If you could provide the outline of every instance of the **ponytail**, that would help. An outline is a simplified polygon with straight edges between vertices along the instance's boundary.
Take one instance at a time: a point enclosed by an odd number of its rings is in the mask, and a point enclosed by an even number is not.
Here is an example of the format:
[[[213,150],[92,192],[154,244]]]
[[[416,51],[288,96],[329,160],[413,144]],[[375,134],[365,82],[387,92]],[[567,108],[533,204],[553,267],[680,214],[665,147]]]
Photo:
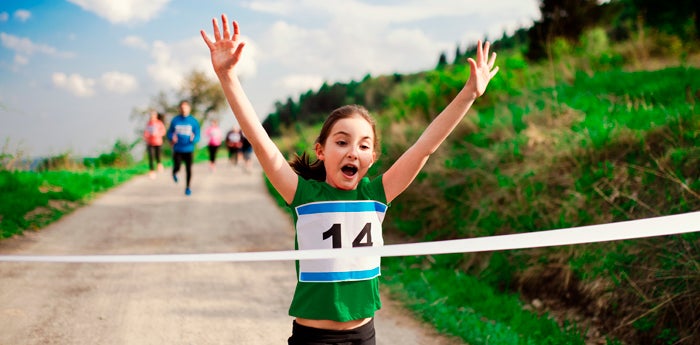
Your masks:
[[[323,182],[326,180],[326,173],[324,164],[322,160],[316,160],[313,162],[310,161],[310,155],[304,152],[300,155],[302,156],[296,155],[289,163],[290,165],[295,172],[303,178],[308,180],[311,179]]]

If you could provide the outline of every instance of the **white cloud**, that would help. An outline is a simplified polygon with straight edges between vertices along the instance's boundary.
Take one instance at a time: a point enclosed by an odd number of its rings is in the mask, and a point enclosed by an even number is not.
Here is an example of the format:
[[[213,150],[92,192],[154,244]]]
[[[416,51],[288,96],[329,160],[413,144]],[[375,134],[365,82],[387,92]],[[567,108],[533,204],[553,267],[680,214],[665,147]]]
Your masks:
[[[202,71],[208,74],[210,78],[216,80],[216,75],[214,74],[208,50],[200,35],[189,39],[172,43],[168,43],[161,41],[155,41],[151,47],[151,56],[154,62],[148,66],[147,70],[152,79],[162,87],[179,89],[185,76],[193,70],[197,70]],[[242,60],[237,67],[238,73],[242,78],[255,76],[257,67],[255,62],[256,50],[255,44],[244,38],[246,45],[244,54]]]
[[[112,71],[103,74],[100,79],[101,85],[107,90],[112,92],[117,93],[123,94],[128,93],[138,88],[138,83],[135,77],[129,74],[120,72]]]
[[[87,97],[91,96],[95,93],[94,89],[95,83],[94,79],[86,78],[77,74],[72,74],[68,75],[59,72],[52,74],[52,81],[55,87],[68,91],[73,94],[80,97]]]
[[[280,65],[298,75],[321,74],[328,80],[346,80],[361,77],[368,73],[373,74],[414,71],[432,67],[437,61],[439,51],[454,47],[454,43],[435,41],[418,29],[401,27],[395,28],[372,26],[345,29],[341,26],[321,29],[308,29],[285,22],[277,22],[262,36],[261,45],[262,63],[272,63]],[[280,74],[281,85],[290,85],[284,81],[285,76]],[[298,80],[293,75],[291,80]]]
[[[31,12],[27,10],[21,9],[19,9],[14,12],[14,17],[20,21],[24,22],[28,20],[31,16]]]
[[[9,18],[9,13],[7,12],[0,12],[0,22],[4,22],[8,20]]]
[[[277,15],[283,15],[288,14],[292,11],[295,4],[289,1],[251,1],[248,3],[243,5],[255,11]]]
[[[121,0],[117,1],[107,0],[67,0],[70,2],[79,6],[86,11],[92,12],[106,19],[112,23],[125,23],[137,21],[146,22],[155,17],[171,0]]]
[[[10,34],[4,32],[0,32],[0,42],[3,46],[16,52],[28,56],[38,53],[45,54],[51,56],[67,58],[75,56],[74,54],[69,52],[62,52],[51,46],[43,44],[38,44],[33,42],[29,39],[20,37]]]
[[[28,63],[28,58],[25,56],[18,54],[16,54],[14,60],[16,66],[29,64]]]
[[[264,58],[275,60],[282,65],[291,67],[308,66],[319,68],[328,65],[328,56],[322,51],[334,46],[336,37],[332,38],[326,30],[318,29],[307,29],[284,22],[278,21],[270,27],[263,37],[262,46],[268,48],[263,50]]]
[[[148,65],[147,70],[152,79],[162,86],[168,87],[179,88],[182,82],[183,78],[184,69],[179,61],[176,61],[172,56],[170,47],[164,42],[160,41],[153,42],[153,45],[151,54],[155,64]]]
[[[144,50],[148,48],[148,44],[140,37],[132,35],[126,37],[122,40],[122,44],[123,44],[129,47],[140,49]]]
[[[96,94],[95,88],[98,84],[105,90],[113,93],[124,94],[134,91],[138,88],[138,83],[136,78],[132,75],[126,73],[114,71],[110,71],[102,74],[98,80],[80,75],[76,73],[68,75],[64,73],[58,72],[52,74],[52,82],[55,87],[65,90],[79,97],[89,97]]]
[[[454,51],[456,42],[463,45],[475,42],[486,35],[491,38],[500,37],[504,30],[511,31],[528,23],[517,23],[513,18],[538,17],[537,0],[503,0],[480,3],[458,0],[447,0],[436,2],[410,0],[379,4],[357,0],[347,0],[340,2],[331,2],[324,0],[300,0],[292,2],[280,0],[252,0],[243,4],[254,11],[273,14],[281,19],[260,34],[260,64],[277,65],[288,70],[288,74],[283,70],[277,73],[279,77],[275,84],[290,88],[296,85],[303,88],[308,76],[319,75],[330,82],[361,78],[364,74],[408,73],[434,67],[441,52]],[[314,24],[310,26],[300,21],[301,16]],[[460,30],[459,22],[464,22],[464,28]],[[245,20],[241,31],[246,32]],[[455,42],[455,38],[464,40]]]
[[[324,0],[304,0],[292,2],[285,0],[255,0],[242,4],[252,10],[281,16],[294,17],[300,14],[317,15],[333,19],[340,19],[347,23],[357,22],[381,22],[386,24],[397,23],[405,23],[439,17],[464,17],[472,14],[487,15],[501,12],[518,13],[530,13],[533,8],[532,4],[535,0],[524,1],[520,0],[502,0],[483,3],[477,3],[461,0],[445,0],[437,2],[430,2],[421,0],[399,1],[392,5],[374,4],[357,0],[345,0],[341,2],[335,2]]]
[[[313,89],[317,89],[321,87],[325,81],[323,77],[319,75],[305,74],[306,75],[297,74],[289,75],[283,78],[280,82],[281,86],[291,91],[296,91]]]

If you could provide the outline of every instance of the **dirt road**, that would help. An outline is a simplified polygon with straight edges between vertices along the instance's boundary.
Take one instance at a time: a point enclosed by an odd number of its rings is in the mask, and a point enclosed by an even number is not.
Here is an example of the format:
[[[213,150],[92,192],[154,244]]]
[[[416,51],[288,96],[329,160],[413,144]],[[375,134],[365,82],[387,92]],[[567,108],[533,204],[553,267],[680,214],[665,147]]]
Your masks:
[[[284,344],[291,331],[292,318],[286,314],[295,284],[294,262],[267,262],[263,263],[172,263],[134,264],[0,263],[0,345],[56,344]],[[195,165],[191,197],[184,196],[182,182],[175,184],[167,171],[153,180],[141,176],[109,192],[43,230],[0,242],[0,254],[149,254],[238,252],[242,251],[287,250],[293,248],[293,227],[288,216],[279,209],[265,190],[259,167],[248,175],[221,160],[215,173],[210,173],[205,165]],[[418,322],[385,295],[383,309],[378,313],[376,321],[378,344],[459,344],[455,340],[439,336],[427,326]]]

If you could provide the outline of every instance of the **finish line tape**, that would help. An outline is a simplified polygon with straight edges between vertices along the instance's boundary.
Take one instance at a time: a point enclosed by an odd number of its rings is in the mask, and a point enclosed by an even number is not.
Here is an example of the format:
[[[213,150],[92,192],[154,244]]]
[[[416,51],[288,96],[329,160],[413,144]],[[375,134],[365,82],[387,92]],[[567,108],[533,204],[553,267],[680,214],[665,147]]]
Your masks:
[[[197,254],[160,254],[138,255],[0,255],[0,262],[93,263],[156,263],[179,262],[243,262],[305,260],[363,256],[377,256],[386,257],[431,255],[506,250],[590,243],[680,234],[700,231],[700,212],[627,221],[554,230],[464,239],[389,245],[378,247],[366,247],[346,249],[330,249],[225,253]]]

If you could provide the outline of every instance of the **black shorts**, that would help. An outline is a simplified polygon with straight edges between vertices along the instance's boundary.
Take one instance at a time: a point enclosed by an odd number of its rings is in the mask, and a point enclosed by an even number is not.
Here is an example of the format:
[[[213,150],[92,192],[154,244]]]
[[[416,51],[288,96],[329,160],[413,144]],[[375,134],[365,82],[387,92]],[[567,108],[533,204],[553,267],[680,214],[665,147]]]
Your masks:
[[[288,345],[376,345],[374,324],[373,319],[366,324],[354,329],[348,330],[328,330],[309,327],[297,324],[294,320],[292,335],[288,340]]]

